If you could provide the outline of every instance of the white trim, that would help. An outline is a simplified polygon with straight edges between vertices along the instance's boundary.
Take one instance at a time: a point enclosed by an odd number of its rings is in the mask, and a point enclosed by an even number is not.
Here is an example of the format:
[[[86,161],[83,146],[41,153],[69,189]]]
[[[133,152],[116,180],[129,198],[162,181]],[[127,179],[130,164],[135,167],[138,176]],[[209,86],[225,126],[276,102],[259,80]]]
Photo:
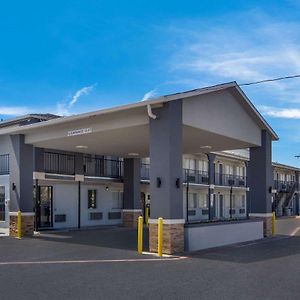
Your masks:
[[[249,217],[271,217],[274,215],[271,213],[249,213]]]
[[[142,212],[142,209],[124,209],[121,211],[126,212]]]
[[[52,176],[62,177],[66,177],[75,178],[75,175],[64,174],[52,173],[45,173],[45,175]],[[54,179],[52,178],[44,178],[47,179]]]
[[[84,182],[84,175],[80,174],[75,174],[75,181]]]
[[[185,222],[185,220],[183,219],[163,219],[163,224],[184,224]],[[158,224],[158,219],[149,219],[148,222],[150,224]]]
[[[45,173],[43,172],[33,172],[33,179],[44,180],[45,178]]]
[[[21,215],[24,216],[33,216],[36,214],[33,212],[21,212]],[[18,214],[18,212],[9,212],[9,216],[17,216]]]

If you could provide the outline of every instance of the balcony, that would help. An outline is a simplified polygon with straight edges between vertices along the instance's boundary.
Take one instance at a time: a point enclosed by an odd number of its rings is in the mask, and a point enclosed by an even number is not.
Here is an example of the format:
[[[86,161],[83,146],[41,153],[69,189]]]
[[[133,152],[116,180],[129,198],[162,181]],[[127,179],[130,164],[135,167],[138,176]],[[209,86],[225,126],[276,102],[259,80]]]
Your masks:
[[[0,175],[8,175],[9,173],[9,154],[4,154],[6,155],[0,155]]]
[[[274,180],[273,188],[277,190],[277,192],[289,193],[292,189],[295,183],[294,181],[286,181]],[[298,189],[298,186],[295,188]]]
[[[66,154],[49,152],[45,152],[44,155],[44,170],[46,173],[59,174],[70,175],[74,175],[75,173],[75,155]]]
[[[183,172],[183,179],[185,183],[196,184],[204,184],[208,185],[209,183],[209,175],[207,171],[203,171],[188,169],[184,169]]]
[[[116,178],[122,178],[123,176],[123,161],[119,160],[114,160],[102,158],[95,158],[87,156],[84,156],[83,160],[84,168],[84,175],[87,176],[97,177]]]
[[[215,173],[215,185],[224,186],[242,187],[246,187],[247,185],[247,183],[246,176],[242,176],[227,174]]]

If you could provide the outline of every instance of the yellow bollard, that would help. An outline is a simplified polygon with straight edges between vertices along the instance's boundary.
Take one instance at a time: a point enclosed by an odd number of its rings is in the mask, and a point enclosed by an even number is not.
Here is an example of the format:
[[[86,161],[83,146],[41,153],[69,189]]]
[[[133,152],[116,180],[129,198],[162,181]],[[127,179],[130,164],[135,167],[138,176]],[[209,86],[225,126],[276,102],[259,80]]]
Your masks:
[[[148,226],[149,220],[149,209],[146,205],[145,212],[145,220],[146,226]]]
[[[22,234],[21,229],[21,211],[19,210],[17,214],[17,238],[20,239],[21,239]]]
[[[273,212],[272,217],[272,235],[275,236],[276,232],[276,219],[275,212]]]
[[[143,248],[143,218],[144,217],[140,216],[138,218],[138,253],[141,254],[142,254]]]
[[[158,218],[158,256],[162,257],[163,251],[163,218],[159,217],[161,218]]]

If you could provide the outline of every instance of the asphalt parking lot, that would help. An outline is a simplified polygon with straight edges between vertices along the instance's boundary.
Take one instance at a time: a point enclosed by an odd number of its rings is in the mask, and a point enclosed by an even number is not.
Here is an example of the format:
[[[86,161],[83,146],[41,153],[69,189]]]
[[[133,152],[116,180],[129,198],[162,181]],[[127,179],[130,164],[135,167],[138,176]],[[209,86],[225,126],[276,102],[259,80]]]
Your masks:
[[[278,222],[277,229],[281,234],[274,238],[197,252],[178,258],[165,258],[161,259],[148,255],[138,255],[135,250],[136,236],[135,231],[122,228],[108,228],[97,230],[44,233],[33,238],[25,238],[21,240],[5,237],[0,238],[0,277],[1,299],[156,299],[296,299],[300,291],[299,279],[300,245],[300,219],[284,219]]]

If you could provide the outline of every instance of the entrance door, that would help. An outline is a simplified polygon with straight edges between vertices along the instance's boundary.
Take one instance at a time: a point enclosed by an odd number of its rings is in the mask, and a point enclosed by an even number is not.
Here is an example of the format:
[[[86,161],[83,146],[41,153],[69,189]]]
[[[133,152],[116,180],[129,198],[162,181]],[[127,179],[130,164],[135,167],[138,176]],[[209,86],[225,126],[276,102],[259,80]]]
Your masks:
[[[43,228],[52,227],[53,225],[53,187],[51,186],[39,186],[38,202],[37,203],[38,205],[37,210],[38,214],[37,218],[38,226],[39,228]]]
[[[224,218],[224,199],[222,194],[219,194],[219,218]]]
[[[5,221],[5,188],[4,186],[0,186],[0,221]]]
[[[223,164],[219,164],[219,185],[222,185],[223,183]]]
[[[212,197],[211,202],[211,218],[214,219],[217,217],[217,213],[216,198],[216,194],[211,194],[210,197]]]

